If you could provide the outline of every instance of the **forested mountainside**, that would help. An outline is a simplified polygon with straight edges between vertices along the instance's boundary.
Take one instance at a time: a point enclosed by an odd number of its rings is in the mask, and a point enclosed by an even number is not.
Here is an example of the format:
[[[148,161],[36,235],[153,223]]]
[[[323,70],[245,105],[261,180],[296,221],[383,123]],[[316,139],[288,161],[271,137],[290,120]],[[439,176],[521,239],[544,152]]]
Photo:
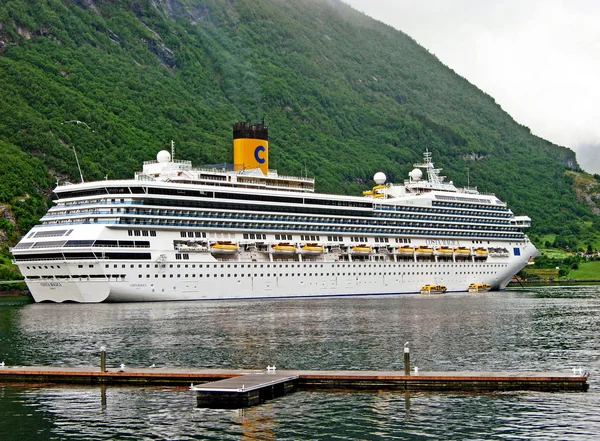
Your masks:
[[[338,0],[3,0],[0,7],[0,151],[4,159],[0,165],[0,229],[3,239],[11,244],[43,215],[56,180],[80,180],[71,146],[76,147],[84,179],[126,178],[175,140],[177,157],[201,164],[231,162],[231,124],[237,120],[266,121],[270,130],[270,166],[283,173],[315,175],[318,191],[357,194],[369,187],[374,172],[383,170],[391,181],[402,181],[427,148],[434,153],[434,160],[457,185],[477,185],[480,191],[493,192],[508,203],[515,213],[532,216],[534,234],[582,235],[597,231],[599,216],[575,196],[567,170],[579,170],[573,152],[535,136],[508,115],[490,97],[459,76],[405,34],[361,14]],[[64,123],[78,119],[86,124]]]

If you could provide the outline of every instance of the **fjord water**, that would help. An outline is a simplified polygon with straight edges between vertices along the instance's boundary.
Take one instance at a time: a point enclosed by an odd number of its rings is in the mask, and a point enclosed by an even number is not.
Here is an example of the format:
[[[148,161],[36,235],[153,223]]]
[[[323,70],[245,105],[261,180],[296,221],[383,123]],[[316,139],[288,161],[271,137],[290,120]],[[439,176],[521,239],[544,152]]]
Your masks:
[[[8,365],[97,366],[99,346],[107,346],[109,366],[146,367],[153,364],[162,367],[233,368],[261,369],[274,364],[280,369],[335,369],[402,370],[403,343],[410,341],[412,363],[422,371],[569,371],[580,366],[592,374],[588,393],[555,393],[521,392],[474,394],[470,393],[328,392],[298,392],[243,411],[200,409],[188,388],[27,385],[0,384],[0,440],[23,439],[93,440],[98,439],[262,439],[291,440],[328,439],[500,439],[597,440],[600,436],[600,393],[594,377],[599,375],[600,287],[546,287],[479,294],[416,295],[259,301],[77,305],[31,304],[12,299],[0,299],[0,359]]]

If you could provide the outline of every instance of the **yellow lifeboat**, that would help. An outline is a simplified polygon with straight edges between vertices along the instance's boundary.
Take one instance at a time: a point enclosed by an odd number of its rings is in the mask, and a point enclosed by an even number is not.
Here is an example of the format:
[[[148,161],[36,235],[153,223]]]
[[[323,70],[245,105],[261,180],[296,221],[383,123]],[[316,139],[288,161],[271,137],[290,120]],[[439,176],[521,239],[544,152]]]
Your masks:
[[[459,247],[454,249],[454,254],[455,252],[456,257],[462,257],[466,258],[470,256],[471,254],[471,250],[467,248],[463,247]]]
[[[295,254],[297,250],[295,246],[295,245],[286,242],[282,242],[280,243],[271,245],[271,249],[274,254],[289,255]]]
[[[436,250],[438,255],[444,257],[452,257],[454,250],[450,248],[446,247],[441,247]]]
[[[492,287],[490,284],[483,283],[471,283],[468,289],[468,292],[472,293],[481,292],[485,292],[490,291]]]
[[[433,255],[434,250],[431,248],[427,246],[418,246],[420,247],[416,248],[415,252],[418,257],[429,257]]]
[[[422,287],[421,288],[420,293],[425,295],[436,294],[444,294],[447,290],[446,286],[442,285],[426,285]]]
[[[413,247],[407,246],[397,247],[397,251],[400,255],[407,256],[411,256],[414,254],[415,250]]]
[[[234,254],[238,252],[238,245],[230,241],[221,241],[213,243],[210,247],[212,254]]]
[[[487,259],[488,255],[489,254],[487,249],[483,248],[480,247],[475,250],[475,258],[478,259]]]
[[[315,255],[323,253],[324,249],[323,246],[320,245],[316,243],[307,243],[301,247],[301,253],[307,255]]]
[[[372,247],[368,246],[364,244],[359,244],[361,245],[353,246],[352,249],[353,253],[359,255],[363,255],[370,254],[372,251]]]

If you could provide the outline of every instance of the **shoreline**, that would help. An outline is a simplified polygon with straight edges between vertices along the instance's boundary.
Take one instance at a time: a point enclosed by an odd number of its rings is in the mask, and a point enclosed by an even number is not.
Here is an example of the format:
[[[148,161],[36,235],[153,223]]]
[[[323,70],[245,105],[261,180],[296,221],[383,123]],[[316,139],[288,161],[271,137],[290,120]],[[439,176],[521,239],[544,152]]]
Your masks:
[[[530,280],[526,281],[522,280],[519,282],[510,281],[506,288],[518,288],[528,286],[568,286],[591,285],[600,285],[600,279],[587,279],[585,280],[559,280],[555,281],[539,280]]]

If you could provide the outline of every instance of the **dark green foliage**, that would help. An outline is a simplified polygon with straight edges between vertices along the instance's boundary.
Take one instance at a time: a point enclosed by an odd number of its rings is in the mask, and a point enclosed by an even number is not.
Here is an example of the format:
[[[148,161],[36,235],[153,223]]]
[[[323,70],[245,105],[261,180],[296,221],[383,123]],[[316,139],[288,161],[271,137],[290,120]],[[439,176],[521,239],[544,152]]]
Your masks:
[[[373,173],[383,170],[391,181],[401,181],[427,148],[457,185],[478,185],[480,191],[493,192],[507,201],[515,212],[531,215],[536,233],[556,233],[566,241],[579,233],[573,229],[583,219],[597,223],[597,217],[576,200],[564,171],[576,167],[573,152],[531,135],[529,129],[516,123],[488,96],[449,69],[408,36],[360,14],[340,2],[320,0],[95,0],[8,0],[0,4],[0,73],[0,149],[11,149],[13,159],[23,165],[6,172],[20,183],[0,187],[2,201],[13,204],[17,197],[23,201],[12,206],[22,233],[46,210],[45,197],[55,178],[79,180],[72,148],[75,144],[85,180],[128,177],[175,139],[177,157],[192,160],[195,164],[231,162],[231,124],[240,119],[266,120],[270,128],[270,163],[282,173],[315,175],[319,191],[356,194],[370,186]],[[80,119],[90,126],[64,123]]]

